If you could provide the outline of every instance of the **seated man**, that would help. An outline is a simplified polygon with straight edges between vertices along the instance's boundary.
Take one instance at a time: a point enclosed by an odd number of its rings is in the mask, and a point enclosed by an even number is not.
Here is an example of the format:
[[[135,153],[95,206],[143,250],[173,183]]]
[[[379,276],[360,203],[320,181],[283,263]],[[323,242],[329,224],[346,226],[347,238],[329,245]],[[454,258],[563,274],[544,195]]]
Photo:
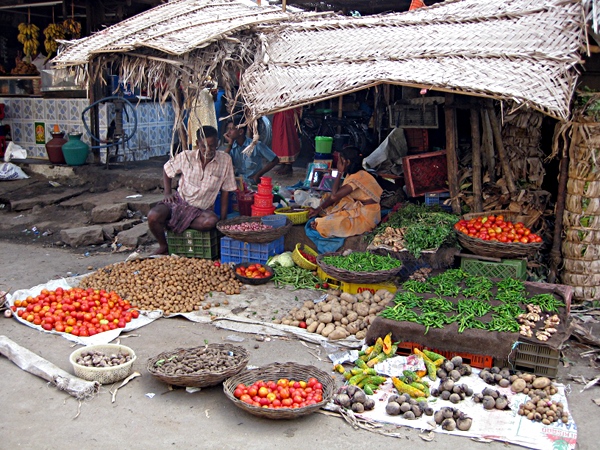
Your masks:
[[[252,139],[246,136],[246,126],[240,126],[240,119],[227,122],[226,133],[223,135],[227,143],[227,147],[224,151],[230,155],[232,159],[236,176],[242,176],[247,183],[258,184],[260,181],[260,177],[279,164],[279,159],[275,153],[259,140],[249,155],[244,155],[242,151],[252,143]]]
[[[197,149],[182,151],[164,165],[163,175],[164,187],[164,200],[157,204],[148,214],[148,227],[159,243],[159,249],[153,254],[168,254],[168,247],[165,232],[167,228],[176,233],[181,233],[189,228],[200,231],[206,231],[215,227],[219,219],[212,209],[217,196],[221,191],[221,220],[226,219],[229,193],[236,190],[236,185],[231,157],[223,152],[217,152],[218,132],[214,127],[205,126],[197,131]],[[172,193],[171,179],[180,174],[181,176],[177,191]]]

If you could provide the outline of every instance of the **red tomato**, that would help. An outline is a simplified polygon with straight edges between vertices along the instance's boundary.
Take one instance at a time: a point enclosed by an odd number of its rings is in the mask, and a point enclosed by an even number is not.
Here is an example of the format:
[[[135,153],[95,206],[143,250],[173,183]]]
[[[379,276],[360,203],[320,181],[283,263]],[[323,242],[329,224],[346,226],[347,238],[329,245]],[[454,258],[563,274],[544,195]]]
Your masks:
[[[300,321],[298,326],[301,328],[306,329],[307,327],[307,326],[306,322],[302,321],[301,323]]]

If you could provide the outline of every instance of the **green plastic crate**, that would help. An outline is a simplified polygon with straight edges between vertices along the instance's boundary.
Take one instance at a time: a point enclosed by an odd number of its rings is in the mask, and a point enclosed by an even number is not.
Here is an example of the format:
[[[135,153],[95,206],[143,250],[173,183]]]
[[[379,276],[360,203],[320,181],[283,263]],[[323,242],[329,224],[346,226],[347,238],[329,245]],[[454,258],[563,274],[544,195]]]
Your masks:
[[[178,235],[167,230],[167,241],[170,254],[175,255],[207,259],[218,259],[219,255],[219,237],[217,229],[203,232],[189,229]]]
[[[485,261],[469,258],[461,258],[461,269],[472,275],[481,276],[485,276],[489,278],[499,278],[497,279],[513,278],[521,280],[525,280],[527,277],[527,264],[525,260],[502,260],[502,262],[495,262]]]
[[[503,367],[508,367],[515,370],[532,373],[538,376],[544,376],[554,378],[557,376],[560,357],[560,351],[544,345],[539,345],[519,342],[509,360],[496,360],[494,364]]]

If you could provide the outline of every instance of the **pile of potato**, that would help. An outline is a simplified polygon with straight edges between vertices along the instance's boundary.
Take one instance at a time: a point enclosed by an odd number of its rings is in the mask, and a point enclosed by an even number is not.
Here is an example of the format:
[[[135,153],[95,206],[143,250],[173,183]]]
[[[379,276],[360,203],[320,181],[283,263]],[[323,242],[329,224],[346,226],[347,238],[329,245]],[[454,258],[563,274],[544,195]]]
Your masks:
[[[114,291],[124,299],[128,300],[134,307],[147,310],[162,310],[166,315],[189,312],[199,309],[207,294],[211,292],[223,292],[228,295],[239,294],[243,284],[236,279],[232,268],[228,265],[215,265],[211,260],[173,256],[135,260],[110,265],[100,269],[84,278],[79,287]]]
[[[304,302],[302,308],[294,308],[283,318],[273,322],[294,326],[306,326],[307,331],[319,334],[331,340],[343,339],[355,334],[357,339],[363,339],[366,335],[367,328],[377,315],[381,311],[388,305],[395,295],[384,289],[380,289],[374,294],[368,291],[357,294],[342,293],[338,290],[329,289],[327,293],[325,300],[317,303],[309,300]]]
[[[386,412],[388,415],[397,416],[399,415],[408,420],[413,420],[420,417],[424,414],[431,417],[434,413],[433,409],[430,407],[426,401],[418,401],[407,394],[402,394],[400,395],[394,395],[390,396],[386,405]]]

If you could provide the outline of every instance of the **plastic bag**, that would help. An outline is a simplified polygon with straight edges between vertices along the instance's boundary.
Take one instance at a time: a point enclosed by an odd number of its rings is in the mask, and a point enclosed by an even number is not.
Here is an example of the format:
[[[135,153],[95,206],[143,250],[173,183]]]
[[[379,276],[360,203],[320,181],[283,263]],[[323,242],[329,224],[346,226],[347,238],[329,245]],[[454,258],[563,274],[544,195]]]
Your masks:
[[[0,165],[0,180],[3,181],[23,179],[29,178],[29,176],[23,172],[21,168],[11,163],[6,162]]]
[[[8,162],[12,159],[27,159],[27,150],[11,141],[8,144],[4,157],[4,162]]]

